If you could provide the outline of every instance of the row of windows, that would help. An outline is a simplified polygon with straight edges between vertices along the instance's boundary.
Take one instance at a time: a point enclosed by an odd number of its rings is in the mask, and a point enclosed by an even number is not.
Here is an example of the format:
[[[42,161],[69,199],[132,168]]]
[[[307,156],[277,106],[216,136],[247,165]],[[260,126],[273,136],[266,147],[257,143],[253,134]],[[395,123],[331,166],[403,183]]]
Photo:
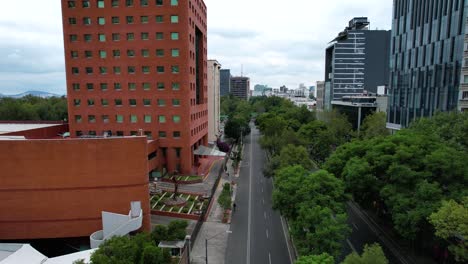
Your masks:
[[[151,0],[125,0],[125,6],[128,7],[132,7],[137,4],[138,2],[141,7],[146,7],[150,5]],[[96,4],[97,9],[98,8],[105,8],[106,6],[106,2],[110,2],[111,7],[119,7],[121,4],[121,0],[112,0],[108,1],[102,0],[98,0]],[[84,8],[91,8],[91,5],[90,0],[82,0],[81,3],[81,7]],[[68,1],[68,8],[75,8],[78,6],[77,1],[73,0],[69,0],[71,1]],[[154,0],[155,5],[158,6],[163,6],[164,4],[164,0]],[[178,0],[170,0],[170,5],[173,6],[178,6]]]
[[[164,99],[156,99],[157,105],[158,106],[162,107],[166,106],[166,100]],[[137,105],[137,99],[128,99],[128,105],[132,107],[136,107]],[[114,99],[114,105],[118,107],[124,106],[123,105],[123,100],[121,99]],[[142,99],[142,105],[145,106],[151,106],[152,100],[150,99]],[[180,99],[172,99],[172,106],[177,107],[178,107],[182,104],[180,104]],[[100,99],[101,103],[101,105],[105,107],[110,105],[109,104],[109,99]],[[87,105],[90,106],[94,106],[96,103],[95,99],[87,99]],[[81,106],[81,99],[75,99],[73,100],[74,106],[78,107]]]
[[[136,20],[134,16],[125,16],[125,23],[128,24],[133,24],[137,21]],[[112,16],[110,20],[111,24],[120,24],[121,22],[120,17],[118,16]],[[82,24],[85,25],[92,25],[92,18],[90,17],[83,17],[82,20]],[[170,15],[170,22],[174,24],[180,23],[179,22],[179,16],[177,15]],[[106,17],[97,17],[96,22],[99,25],[106,25]],[[140,23],[144,24],[149,23],[149,16],[140,16]],[[78,21],[79,20],[75,17],[69,17],[68,20],[70,25],[76,25]],[[156,23],[163,23],[164,21],[164,16],[162,15],[156,15],[155,17]]]
[[[114,119],[115,123],[124,123],[124,116],[122,115],[115,115]],[[138,116],[136,115],[129,115],[129,119],[130,123],[138,123]],[[89,115],[87,116],[88,120],[88,123],[96,123],[97,119],[95,115]],[[143,118],[144,123],[152,123],[152,116],[150,115],[144,115]],[[110,119],[109,115],[103,115],[102,114],[101,119],[103,123],[110,123]],[[157,119],[159,123],[166,123],[166,116],[162,115],[158,115]],[[174,123],[180,123],[181,119],[181,117],[177,115],[172,115],[172,119]],[[75,115],[75,122],[78,123],[82,123],[84,118],[80,115]]]
[[[128,90],[132,91],[136,91],[137,89],[137,83],[129,82],[127,85]],[[144,82],[142,83],[141,84],[141,88],[146,91],[152,90],[151,89],[151,83]],[[100,82],[99,87],[101,91],[106,91],[110,88],[108,83],[101,83]],[[180,83],[176,82],[172,82],[171,85],[172,90],[176,91],[180,90]],[[113,87],[115,91],[120,91],[123,89],[121,83],[113,83]],[[163,82],[158,82],[157,81],[156,86],[158,90],[164,90],[165,88],[165,83]],[[75,91],[80,91],[81,87],[80,83],[72,83],[72,89]],[[87,83],[86,85],[86,89],[90,91],[94,90],[96,86],[92,83]]]
[[[173,138],[177,139],[181,137],[181,132],[179,131],[173,131],[172,134]],[[158,134],[159,138],[166,138],[167,136],[167,132],[165,131],[159,131]],[[125,136],[125,135],[124,131],[115,131],[115,136],[121,137]],[[145,131],[144,134],[146,136],[150,139],[154,138],[151,131]],[[96,131],[89,131],[88,130],[87,135],[93,136],[97,136],[97,135]],[[139,132],[135,131],[130,131],[128,136],[137,136]],[[80,137],[84,135],[83,131],[78,130],[80,131],[76,131],[76,136]],[[102,135],[113,136],[113,134],[108,131],[104,131],[103,130]],[[176,157],[180,157],[180,155]]]
[[[137,52],[136,51],[132,49],[128,49],[126,52],[126,56],[130,58],[136,57]],[[180,50],[176,48],[174,49],[170,49],[171,57],[179,57],[180,55]],[[105,50],[98,50],[99,58],[104,59],[108,57],[108,52]],[[148,49],[143,49],[141,50],[140,51],[140,56],[143,57],[150,57],[150,50]],[[155,56],[158,57],[164,57],[165,53],[165,49],[156,49],[155,52]],[[86,58],[93,58],[93,51],[89,50],[85,50],[82,55]],[[120,58],[121,56],[121,50],[112,50],[112,57],[115,58]],[[72,50],[70,53],[71,57],[71,58],[76,59],[80,57],[79,51]]]
[[[109,73],[109,67],[98,67],[99,74],[104,75]],[[141,72],[144,74],[150,74],[151,70],[151,66],[141,66]],[[178,65],[172,65],[171,68],[171,73],[176,74],[180,73],[180,69]],[[137,71],[135,66],[127,66],[127,73],[130,74],[135,74]],[[114,66],[111,71],[115,74],[121,74],[122,70],[120,66]],[[161,73],[159,74],[165,73],[165,67],[163,66],[156,66],[156,73]],[[84,70],[86,74],[93,74],[94,72],[94,68],[92,67],[85,67]],[[78,75],[80,72],[78,67],[72,67],[71,71],[73,75]]]
[[[107,39],[106,34],[97,34],[97,38],[99,42],[106,42]],[[91,42],[93,38],[92,34],[84,34],[82,39],[86,42]],[[141,40],[149,40],[150,38],[149,33],[147,32],[141,32],[140,35]],[[78,42],[79,38],[77,34],[70,34],[69,37],[70,42]],[[155,39],[158,40],[164,40],[164,32],[156,32],[155,35]],[[118,33],[112,33],[112,41],[120,41],[122,36]],[[126,39],[127,41],[131,41],[135,40],[135,33],[126,33]],[[170,39],[173,40],[178,40],[179,38],[179,33],[177,32],[171,32],[170,35]]]

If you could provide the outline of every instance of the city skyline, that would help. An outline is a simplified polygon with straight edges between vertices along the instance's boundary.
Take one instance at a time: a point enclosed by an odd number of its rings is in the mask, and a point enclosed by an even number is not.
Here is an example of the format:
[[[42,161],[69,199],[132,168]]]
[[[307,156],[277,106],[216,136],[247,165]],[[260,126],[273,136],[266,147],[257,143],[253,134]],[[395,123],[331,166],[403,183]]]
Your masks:
[[[361,0],[352,3],[342,0],[337,0],[330,3],[315,3],[301,0],[286,10],[281,6],[271,5],[271,1],[259,0],[254,2],[243,0],[238,1],[227,9],[227,1],[205,0],[208,10],[208,59],[216,59],[223,65],[223,69],[230,69],[233,76],[241,76],[241,65],[243,65],[243,75],[250,77],[252,85],[259,84],[267,84],[272,87],[287,86],[295,89],[301,82],[309,86],[324,78],[324,64],[325,49],[338,31],[343,30],[343,25],[354,16],[367,16],[371,22],[371,29],[391,29],[392,2],[381,0],[377,1]],[[66,94],[64,55],[60,3],[53,5],[45,5],[41,2],[27,0],[20,3],[11,1],[6,3],[0,12],[0,57],[0,93],[11,94],[34,90],[40,90],[60,94]],[[268,3],[269,5],[265,14],[258,11]],[[20,9],[24,16],[19,21],[17,15]],[[243,12],[242,20],[237,19],[238,12]],[[26,4],[29,8],[23,9]]]

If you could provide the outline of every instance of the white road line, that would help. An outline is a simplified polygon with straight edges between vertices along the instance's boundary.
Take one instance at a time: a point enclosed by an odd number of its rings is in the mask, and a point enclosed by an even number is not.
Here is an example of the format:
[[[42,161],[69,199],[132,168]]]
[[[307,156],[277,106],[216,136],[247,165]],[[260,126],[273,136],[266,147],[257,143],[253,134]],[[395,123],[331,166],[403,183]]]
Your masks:
[[[261,190],[263,194],[264,190],[262,186],[262,190]]]
[[[352,224],[356,230],[359,230],[358,226],[353,222],[352,223]]]
[[[247,259],[245,263],[250,264],[251,244],[251,225],[252,197],[252,176],[251,178],[252,172],[252,166],[250,166],[249,171],[249,197],[248,208],[248,228],[247,233],[248,231],[247,244],[247,252],[246,257]],[[253,143],[252,136],[253,133],[250,133],[250,160],[252,160],[252,147]]]
[[[273,263],[272,262],[271,259],[271,255],[269,251],[269,264]]]
[[[283,230],[283,233],[285,240],[288,251],[289,256],[290,260],[290,263],[292,264],[294,262],[293,259],[290,248],[288,241],[288,237],[287,239],[285,229],[285,224],[283,220],[283,218],[284,217],[280,216],[280,219]]]
[[[265,221],[267,219],[267,215],[265,211],[264,213],[264,215]]]
[[[262,203],[264,206],[265,202],[264,198],[262,198],[262,199]]]
[[[346,241],[347,243],[353,251],[353,252],[357,252],[353,245],[352,244],[348,238]]]
[[[269,233],[267,228],[266,230],[266,236],[268,240],[269,238]]]

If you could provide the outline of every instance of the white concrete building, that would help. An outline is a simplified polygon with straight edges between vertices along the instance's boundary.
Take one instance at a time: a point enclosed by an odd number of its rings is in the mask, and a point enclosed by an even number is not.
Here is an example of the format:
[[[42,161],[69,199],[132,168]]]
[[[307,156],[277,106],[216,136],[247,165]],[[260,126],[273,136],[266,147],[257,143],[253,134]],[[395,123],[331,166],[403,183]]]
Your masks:
[[[221,65],[218,61],[214,60],[208,60],[208,122],[208,142],[215,142],[216,138],[219,133],[220,113],[220,73]]]

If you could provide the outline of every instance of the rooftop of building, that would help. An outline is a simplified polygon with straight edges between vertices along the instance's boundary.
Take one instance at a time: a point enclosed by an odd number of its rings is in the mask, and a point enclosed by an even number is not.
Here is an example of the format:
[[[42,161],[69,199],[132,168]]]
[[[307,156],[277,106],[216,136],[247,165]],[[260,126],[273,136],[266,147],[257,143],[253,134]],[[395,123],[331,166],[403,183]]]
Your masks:
[[[8,123],[0,123],[0,135],[5,134],[24,131],[36,129],[38,129],[50,127],[59,126],[63,125],[63,123],[30,123],[26,122],[24,123],[14,122],[10,122],[12,123],[6,122]]]

